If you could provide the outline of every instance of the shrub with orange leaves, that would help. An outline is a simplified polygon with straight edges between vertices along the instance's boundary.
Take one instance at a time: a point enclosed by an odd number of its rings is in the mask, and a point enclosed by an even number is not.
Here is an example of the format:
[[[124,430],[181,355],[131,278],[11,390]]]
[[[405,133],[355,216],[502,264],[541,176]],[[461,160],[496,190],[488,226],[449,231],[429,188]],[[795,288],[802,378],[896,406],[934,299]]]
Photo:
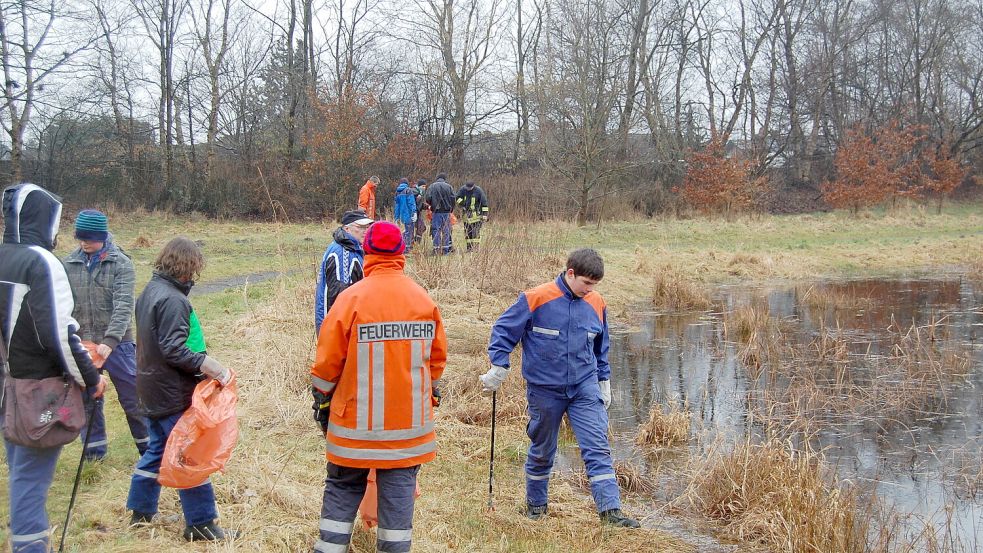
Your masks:
[[[365,174],[371,172],[374,165],[383,157],[385,145],[379,136],[374,133],[370,113],[375,104],[373,98],[366,95],[346,94],[336,99],[324,100],[318,95],[312,95],[312,106],[314,114],[311,128],[305,139],[306,156],[301,165],[301,172],[307,178],[312,199],[337,209],[341,206],[354,205],[358,187],[365,179]]]
[[[937,199],[937,212],[941,213],[944,198],[951,194],[963,181],[969,172],[968,168],[963,166],[956,157],[940,152],[927,162],[929,172],[923,174],[924,188],[934,193]]]
[[[714,138],[704,149],[691,151],[687,157],[687,169],[680,192],[683,199],[688,205],[707,214],[722,213],[728,216],[751,209],[764,185],[764,178],[753,178],[751,161],[727,156],[722,141]]]
[[[858,127],[848,131],[844,140],[838,146],[834,161],[837,179],[821,184],[823,199],[830,205],[839,208],[850,208],[853,213],[878,204],[890,198],[903,197],[915,197],[920,193],[919,165],[914,149],[918,141],[918,127],[901,129],[895,121],[868,134]]]
[[[411,178],[415,176],[434,174],[437,164],[436,157],[432,150],[421,138],[418,133],[408,130],[403,130],[395,134],[389,141],[386,148],[386,159],[388,163],[388,170],[392,174]]]

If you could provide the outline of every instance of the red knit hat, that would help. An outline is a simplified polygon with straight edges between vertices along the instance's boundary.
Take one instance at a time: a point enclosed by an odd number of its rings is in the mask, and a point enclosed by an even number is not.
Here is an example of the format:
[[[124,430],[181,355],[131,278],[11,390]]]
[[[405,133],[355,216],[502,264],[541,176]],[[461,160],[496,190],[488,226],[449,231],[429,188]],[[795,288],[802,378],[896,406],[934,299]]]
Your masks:
[[[403,253],[405,249],[405,245],[401,231],[398,226],[391,222],[387,221],[377,221],[370,226],[363,240],[363,248],[366,254],[387,255],[398,255]]]

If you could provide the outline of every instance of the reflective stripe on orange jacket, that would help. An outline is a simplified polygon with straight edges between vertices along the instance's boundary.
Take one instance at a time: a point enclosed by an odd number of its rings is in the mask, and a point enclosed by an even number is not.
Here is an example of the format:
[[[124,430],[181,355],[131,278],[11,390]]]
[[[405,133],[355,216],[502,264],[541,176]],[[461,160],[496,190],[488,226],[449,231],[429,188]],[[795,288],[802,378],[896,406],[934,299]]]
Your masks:
[[[340,466],[362,468],[402,468],[434,460],[436,450],[432,390],[432,383],[440,378],[446,364],[447,341],[439,310],[426,291],[403,273],[405,257],[367,254],[365,258],[365,278],[341,292],[320,328],[315,361],[311,372],[314,386],[331,395],[330,416],[327,434],[327,459]]]

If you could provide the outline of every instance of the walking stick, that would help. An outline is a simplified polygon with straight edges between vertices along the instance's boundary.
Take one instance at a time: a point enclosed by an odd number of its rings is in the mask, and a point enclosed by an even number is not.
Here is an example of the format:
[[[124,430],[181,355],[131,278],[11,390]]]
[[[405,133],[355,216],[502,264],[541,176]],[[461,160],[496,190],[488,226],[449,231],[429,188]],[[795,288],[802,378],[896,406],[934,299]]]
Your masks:
[[[86,433],[83,443],[82,452],[76,474],[65,522],[62,533],[58,552],[63,553],[66,535],[77,494],[83,465],[85,460],[85,456],[92,430],[92,426],[96,407],[103,402],[101,397],[92,401]]]
[[[488,511],[494,511],[493,496],[494,470],[495,444],[495,432],[497,401],[497,392],[493,392],[492,397],[491,437],[490,465],[489,470],[489,486],[488,490],[489,495],[488,500]]]

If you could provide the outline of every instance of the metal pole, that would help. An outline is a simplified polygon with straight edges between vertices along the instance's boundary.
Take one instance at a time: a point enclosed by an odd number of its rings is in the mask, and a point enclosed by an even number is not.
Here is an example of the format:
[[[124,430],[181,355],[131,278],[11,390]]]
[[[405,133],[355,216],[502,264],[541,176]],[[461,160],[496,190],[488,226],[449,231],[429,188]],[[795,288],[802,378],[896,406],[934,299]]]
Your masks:
[[[87,448],[91,435],[93,421],[96,407],[103,402],[102,398],[92,400],[90,412],[88,414],[89,418],[85,438],[83,441],[82,450],[79,463],[76,474],[65,522],[62,533],[58,552],[63,553],[66,535],[75,502],[80,481],[80,478]]]
[[[490,463],[489,472],[489,484],[488,491],[489,495],[488,500],[488,511],[494,511],[493,496],[494,472],[495,442],[495,433],[497,402],[497,392],[493,392],[492,397],[491,437]]]

